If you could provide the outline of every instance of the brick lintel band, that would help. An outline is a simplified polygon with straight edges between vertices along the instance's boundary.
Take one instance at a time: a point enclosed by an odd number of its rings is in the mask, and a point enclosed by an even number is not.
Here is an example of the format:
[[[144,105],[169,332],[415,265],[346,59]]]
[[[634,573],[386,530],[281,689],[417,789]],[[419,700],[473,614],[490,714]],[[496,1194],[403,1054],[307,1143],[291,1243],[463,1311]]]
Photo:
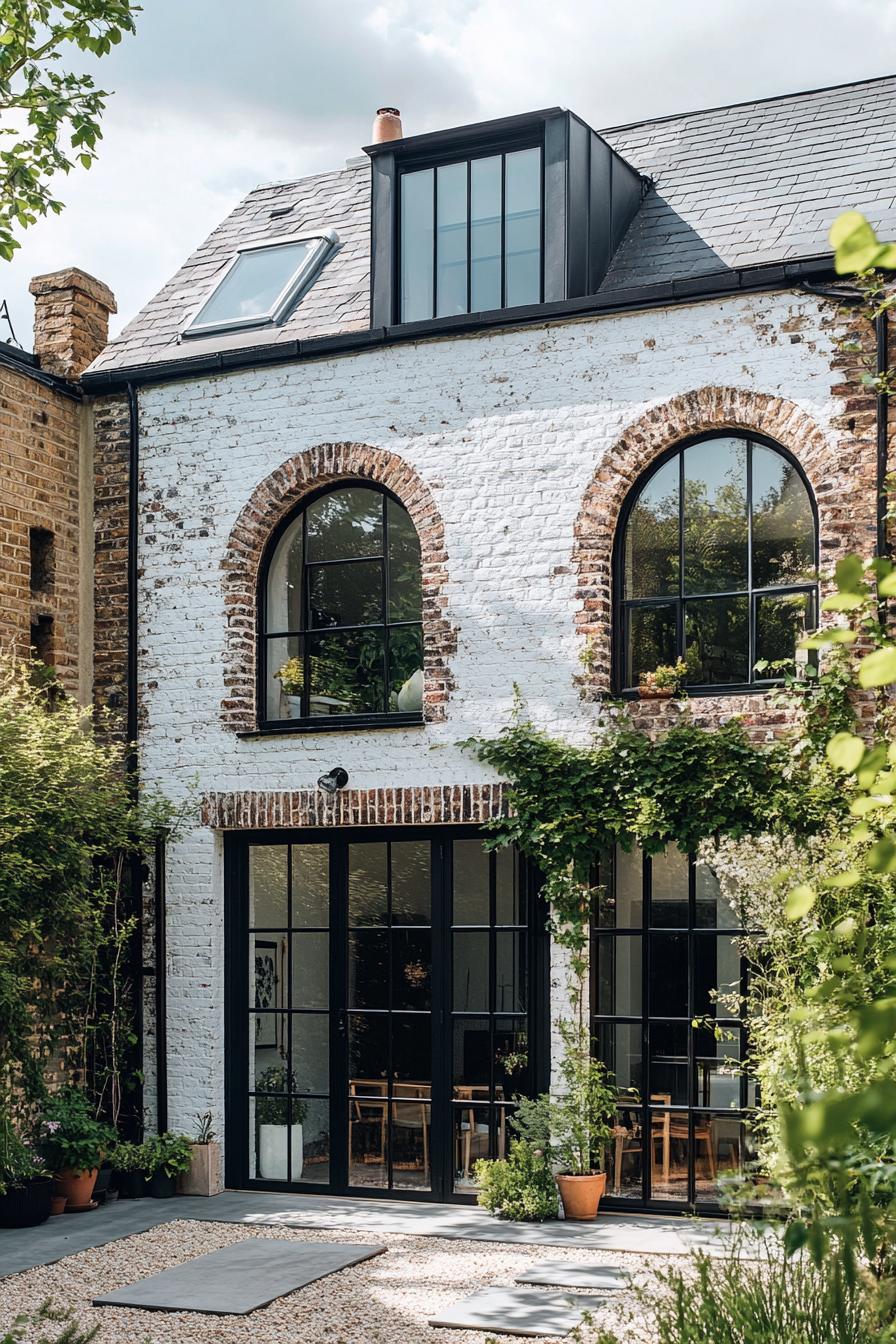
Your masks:
[[[397,825],[479,824],[506,813],[505,785],[501,783],[474,784],[363,789],[344,789],[333,795],[314,790],[209,793],[202,799],[201,820],[207,827],[224,830]]]

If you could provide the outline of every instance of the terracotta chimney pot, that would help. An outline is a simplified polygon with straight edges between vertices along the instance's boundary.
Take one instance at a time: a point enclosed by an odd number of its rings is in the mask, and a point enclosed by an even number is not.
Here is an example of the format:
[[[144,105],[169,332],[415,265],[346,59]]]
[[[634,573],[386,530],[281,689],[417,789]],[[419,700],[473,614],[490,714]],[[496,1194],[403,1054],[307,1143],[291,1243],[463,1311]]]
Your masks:
[[[403,138],[403,132],[400,112],[397,108],[383,107],[377,110],[372,131],[372,143],[377,144],[397,140]]]

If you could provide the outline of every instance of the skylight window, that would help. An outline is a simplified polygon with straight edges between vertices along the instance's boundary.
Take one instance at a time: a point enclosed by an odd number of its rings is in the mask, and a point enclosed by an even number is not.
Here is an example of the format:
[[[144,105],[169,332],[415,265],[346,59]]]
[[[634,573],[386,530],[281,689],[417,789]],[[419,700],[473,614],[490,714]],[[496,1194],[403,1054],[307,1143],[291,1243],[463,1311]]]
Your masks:
[[[284,320],[300,295],[314,281],[324,261],[338,241],[334,232],[325,235],[271,240],[241,248],[229,264],[215,287],[186,327],[184,334],[190,336],[242,328],[278,324]]]

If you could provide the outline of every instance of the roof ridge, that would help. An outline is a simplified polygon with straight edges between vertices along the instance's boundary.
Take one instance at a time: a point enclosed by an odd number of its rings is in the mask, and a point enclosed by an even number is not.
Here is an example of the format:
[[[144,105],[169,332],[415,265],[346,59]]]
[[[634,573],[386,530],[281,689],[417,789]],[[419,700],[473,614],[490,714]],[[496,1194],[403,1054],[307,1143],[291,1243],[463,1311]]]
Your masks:
[[[860,88],[871,84],[891,82],[896,84],[896,74],[890,73],[842,83],[785,93],[770,95],[762,98],[752,99],[700,108],[622,123],[598,129],[598,134],[602,135],[679,120],[740,108],[764,105],[775,102],[784,102],[852,88]]]

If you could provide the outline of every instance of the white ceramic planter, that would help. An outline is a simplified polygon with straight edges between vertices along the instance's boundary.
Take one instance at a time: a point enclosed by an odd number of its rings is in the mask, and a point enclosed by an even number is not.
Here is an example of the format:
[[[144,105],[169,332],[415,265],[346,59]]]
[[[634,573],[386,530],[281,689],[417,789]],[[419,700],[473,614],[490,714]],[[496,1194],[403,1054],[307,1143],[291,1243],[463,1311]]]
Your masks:
[[[259,1128],[258,1172],[260,1178],[270,1180],[289,1180],[288,1157],[288,1133],[289,1127],[285,1125],[261,1124]],[[303,1168],[303,1126],[295,1123],[292,1127],[292,1167],[291,1180],[296,1181],[301,1179]]]

